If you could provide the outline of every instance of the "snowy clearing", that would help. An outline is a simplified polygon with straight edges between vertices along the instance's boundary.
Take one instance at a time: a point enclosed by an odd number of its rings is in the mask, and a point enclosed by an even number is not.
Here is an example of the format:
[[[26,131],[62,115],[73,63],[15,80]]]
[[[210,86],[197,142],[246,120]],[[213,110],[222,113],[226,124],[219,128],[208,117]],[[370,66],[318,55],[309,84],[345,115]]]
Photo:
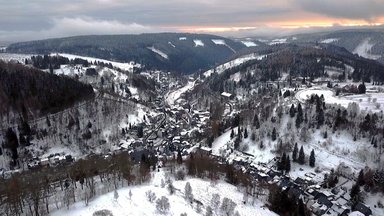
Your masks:
[[[227,44],[226,43],[224,40],[220,39],[212,39],[212,42],[217,45],[221,45],[225,46],[233,52],[236,53],[236,51],[231,47]]]
[[[172,42],[168,42],[168,44],[174,48],[176,48],[176,47]]]
[[[327,38],[329,39],[325,39],[319,42],[322,43],[328,44],[331,43],[336,42],[340,39],[338,38]]]
[[[166,96],[166,100],[169,105],[174,105],[174,104],[181,96],[181,95],[194,87],[196,81],[189,81],[185,86],[178,89],[167,94]]]
[[[21,63],[24,64],[25,60],[25,59],[29,59],[34,55],[30,54],[22,54],[6,53],[0,53],[0,59],[7,62],[12,61],[16,61]]]
[[[241,41],[241,43],[242,43],[247,47],[251,47],[258,46],[255,42],[251,41]]]
[[[338,104],[342,106],[347,108],[350,103],[356,102],[359,106],[362,111],[366,110],[367,111],[378,112],[383,111],[384,103],[384,93],[370,93],[353,95],[343,96],[335,96],[335,94],[332,90],[328,89],[320,88],[313,87],[313,88],[301,90],[296,93],[296,97],[300,102],[304,103],[308,99],[309,99],[312,94],[323,95],[326,103],[331,104]]]
[[[212,42],[217,45],[226,45],[225,41],[221,39],[212,39]]]
[[[204,76],[208,77],[213,73],[215,72],[220,74],[221,73],[227,69],[237,66],[247,61],[256,59],[259,60],[263,59],[266,55],[259,55],[255,53],[247,55],[246,55],[228,62],[218,66],[214,69],[211,69],[205,72],[204,71]]]
[[[269,41],[269,45],[274,45],[278,44],[285,43],[287,42],[287,38],[283,38],[279,39],[275,39],[270,42]]]
[[[192,41],[195,43],[195,47],[202,46],[203,48],[204,44],[201,40],[196,39]]]
[[[132,72],[134,67],[140,67],[140,65],[133,62],[125,63],[111,61],[103,59],[96,58],[83,56],[76,55],[64,53],[53,53],[50,55],[59,55],[67,58],[71,60],[72,59],[78,58],[86,60],[91,62],[98,61],[109,64],[109,63],[113,65],[113,66],[121,69],[124,70]]]
[[[165,215],[178,215],[185,213],[188,215],[205,215],[206,207],[211,205],[211,199],[213,194],[219,194],[221,200],[226,197],[234,201],[237,205],[233,212],[238,211],[240,215],[245,216],[249,215],[256,216],[276,216],[276,214],[267,209],[260,200],[255,200],[253,206],[250,200],[247,204],[243,204],[243,194],[238,188],[223,181],[219,181],[213,185],[210,181],[195,178],[191,178],[180,181],[174,181],[173,184],[176,190],[174,194],[170,196],[166,187],[161,187],[161,181],[166,179],[170,176],[163,172],[153,173],[153,179],[149,184],[127,187],[117,190],[117,200],[113,192],[107,193],[89,202],[88,206],[85,206],[84,202],[78,202],[70,206],[69,209],[62,209],[52,213],[53,216],[71,215],[84,216],[92,216],[96,211],[107,210],[111,212],[113,216],[136,215],[158,215],[162,214],[156,208],[156,202],[149,202],[145,193],[150,190],[155,194],[157,199],[163,196],[168,197],[170,206],[169,210]],[[184,193],[184,189],[187,182],[191,185],[193,197],[200,202],[199,208],[197,203],[190,204],[185,198]],[[220,209],[213,209],[213,212],[219,213]],[[130,191],[132,196],[130,198]]]
[[[357,54],[365,58],[376,60],[380,58],[382,57],[379,55],[377,55],[371,54],[371,50],[372,48],[375,44],[370,43],[370,38],[366,38],[357,46],[353,52],[355,54]]]
[[[185,40],[187,40],[187,37],[179,37],[179,39],[180,41]]]
[[[160,56],[165,59],[168,59],[168,55],[161,51],[162,50],[156,49],[156,48],[152,46],[153,47],[147,47],[147,48]]]

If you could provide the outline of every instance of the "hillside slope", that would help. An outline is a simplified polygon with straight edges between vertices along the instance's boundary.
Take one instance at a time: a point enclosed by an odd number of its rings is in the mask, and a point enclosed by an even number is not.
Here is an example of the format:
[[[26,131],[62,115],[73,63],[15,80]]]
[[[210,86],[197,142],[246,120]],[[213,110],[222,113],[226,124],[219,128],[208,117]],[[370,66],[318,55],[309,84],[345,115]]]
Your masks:
[[[205,70],[228,59],[238,51],[246,47],[243,43],[234,41],[220,36],[199,34],[175,33],[161,33],[159,34],[121,35],[105,35],[81,36],[16,43],[7,47],[7,52],[14,53],[30,53],[47,54],[55,52],[67,53],[98,58],[123,62],[129,62],[133,61],[152,69],[162,69],[187,74],[201,70]]]

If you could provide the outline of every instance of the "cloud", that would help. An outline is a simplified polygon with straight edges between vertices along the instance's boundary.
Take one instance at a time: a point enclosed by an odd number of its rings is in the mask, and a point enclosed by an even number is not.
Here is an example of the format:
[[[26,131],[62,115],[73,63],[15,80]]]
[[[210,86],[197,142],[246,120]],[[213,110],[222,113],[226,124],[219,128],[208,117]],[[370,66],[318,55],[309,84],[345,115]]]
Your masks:
[[[379,18],[384,16],[384,4],[383,0],[328,0],[293,0],[293,3],[295,3],[304,10],[331,17],[335,18],[354,19],[359,19],[368,21],[373,22]]]
[[[29,30],[25,31],[0,31],[0,41],[7,41],[11,37],[13,41],[36,40],[34,39],[50,38],[70,36],[80,35],[101,34],[128,34],[149,33],[154,32],[161,31],[161,29],[148,26],[142,25],[135,23],[131,23],[127,24],[114,20],[110,21],[104,20],[96,20],[89,17],[79,17],[71,18],[66,17],[58,19],[59,18],[54,19],[51,27],[38,31],[33,31]]]
[[[280,33],[291,32],[296,27],[331,26],[334,22],[342,25],[357,24],[384,23],[384,0],[270,0],[266,1],[244,0],[239,1],[227,0],[149,0],[145,1],[137,0],[46,0],[10,1],[3,1],[0,10],[0,40],[10,40],[15,41],[89,34],[115,34],[156,32],[165,31],[181,31],[188,29],[195,32],[199,29],[229,29],[228,34],[232,32],[235,36],[246,33],[282,35]]]

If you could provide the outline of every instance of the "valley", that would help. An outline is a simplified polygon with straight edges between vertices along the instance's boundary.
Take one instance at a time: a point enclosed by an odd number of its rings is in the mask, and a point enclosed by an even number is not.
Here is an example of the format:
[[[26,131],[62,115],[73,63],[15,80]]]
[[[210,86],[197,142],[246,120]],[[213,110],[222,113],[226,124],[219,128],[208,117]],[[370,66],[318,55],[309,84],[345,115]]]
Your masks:
[[[172,214],[205,215],[214,193],[219,193],[223,201],[210,215],[272,215],[298,211],[318,215],[346,215],[353,211],[375,215],[384,215],[381,199],[384,187],[383,152],[384,66],[380,63],[354,55],[346,50],[329,44],[338,40],[329,40],[321,44],[292,44],[282,38],[269,41],[268,48],[257,46],[259,50],[246,50],[244,55],[222,58],[220,64],[198,69],[189,75],[147,65],[144,61],[116,61],[110,58],[83,56],[77,52],[73,54],[54,52],[44,55],[0,53],[4,61],[17,62],[27,68],[38,68],[50,75],[69,78],[79,83],[92,86],[95,96],[46,114],[28,108],[24,114],[18,109],[8,110],[1,115],[3,133],[0,138],[3,144],[0,159],[3,197],[0,207],[7,216],[17,211],[19,215],[35,214],[40,215],[95,215],[105,209],[105,215],[158,214]],[[193,49],[206,48],[208,42],[237,53],[236,46],[225,39],[209,39],[192,39]],[[159,196],[169,197],[170,207],[162,209],[153,201],[145,200],[149,189]],[[163,60],[171,59],[172,55],[151,44],[147,44],[145,50]],[[190,203],[184,198],[183,189],[186,182],[190,182],[195,196]],[[178,47],[177,41],[188,41],[190,35],[171,35],[177,39],[166,45]],[[44,178],[46,182],[36,182],[33,192],[27,179]],[[19,187],[28,191],[11,197],[13,187]],[[17,137],[16,158],[10,145]],[[231,203],[236,211],[227,212],[227,202]],[[256,47],[249,41],[242,46]]]

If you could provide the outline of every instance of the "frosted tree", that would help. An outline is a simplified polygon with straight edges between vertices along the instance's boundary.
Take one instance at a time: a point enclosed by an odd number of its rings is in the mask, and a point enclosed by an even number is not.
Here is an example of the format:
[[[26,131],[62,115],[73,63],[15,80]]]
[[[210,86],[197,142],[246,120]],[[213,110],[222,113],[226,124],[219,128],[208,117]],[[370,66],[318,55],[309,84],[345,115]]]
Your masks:
[[[189,182],[187,182],[184,189],[185,193],[185,199],[190,202],[194,201],[193,200],[192,188]]]
[[[234,210],[235,209],[237,204],[233,201],[230,199],[226,197],[224,197],[222,202],[221,207],[220,206],[222,212],[226,214],[225,215],[229,216],[233,214]]]
[[[119,195],[116,189],[114,191],[114,200],[117,200],[119,196]]]
[[[147,191],[146,192],[146,196],[148,201],[152,203],[152,202],[156,200],[156,194],[150,190],[149,190]]]
[[[212,195],[211,204],[212,208],[215,210],[219,207],[220,203],[220,195],[218,194],[214,194]]]
[[[213,211],[211,207],[209,205],[208,207],[207,205],[206,210],[205,216],[212,216],[213,215]]]
[[[132,196],[132,192],[133,191],[129,190],[129,197],[131,201]]]
[[[163,196],[157,200],[156,203],[156,207],[158,211],[162,214],[166,214],[164,213],[168,212],[169,208],[170,208],[170,204],[168,198],[164,196]]]

